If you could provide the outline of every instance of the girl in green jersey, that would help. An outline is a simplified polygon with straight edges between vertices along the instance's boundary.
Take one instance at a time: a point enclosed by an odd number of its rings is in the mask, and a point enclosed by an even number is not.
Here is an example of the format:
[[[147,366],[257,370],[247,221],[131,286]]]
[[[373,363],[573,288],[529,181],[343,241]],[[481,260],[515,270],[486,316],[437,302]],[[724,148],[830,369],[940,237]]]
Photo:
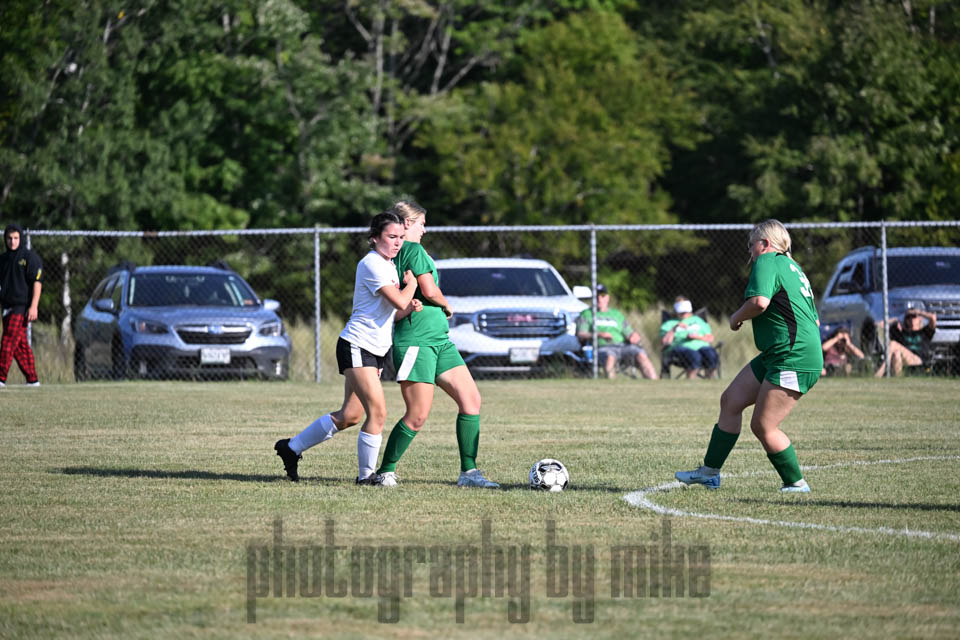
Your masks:
[[[462,487],[499,488],[498,484],[487,479],[476,465],[479,437],[480,392],[457,348],[449,338],[448,318],[454,313],[438,285],[438,276],[434,262],[420,243],[425,230],[426,211],[413,201],[399,201],[390,209],[404,221],[406,227],[405,244],[394,261],[400,273],[409,270],[416,276],[419,287],[416,297],[422,302],[422,311],[409,315],[394,325],[393,358],[406,408],[406,414],[393,428],[386,444],[378,473],[381,486],[397,485],[396,464],[430,415],[436,385],[457,403],[456,433],[460,457],[460,473],[457,484]]]
[[[790,256],[791,242],[789,234],[780,221],[768,220],[757,225],[751,233],[748,246],[752,267],[743,305],[730,316],[730,328],[738,331],[746,320],[752,320],[755,344],[762,353],[745,366],[722,394],[719,419],[713,430],[702,466],[695,470],[676,472],[675,477],[684,484],[701,484],[714,490],[720,487],[720,469],[736,442],[741,430],[742,412],[751,405],[755,406],[750,426],[783,481],[781,492],[810,492],[809,486],[803,478],[793,446],[780,426],[799,400],[818,380],[824,364],[819,337],[819,321],[810,283],[798,264]]]

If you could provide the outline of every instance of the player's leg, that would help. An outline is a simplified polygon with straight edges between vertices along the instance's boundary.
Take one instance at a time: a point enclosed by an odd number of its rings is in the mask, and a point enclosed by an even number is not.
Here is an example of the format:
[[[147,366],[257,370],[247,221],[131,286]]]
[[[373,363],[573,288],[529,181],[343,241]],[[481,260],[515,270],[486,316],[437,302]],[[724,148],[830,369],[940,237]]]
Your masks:
[[[756,402],[761,383],[763,372],[758,373],[757,368],[762,369],[762,363],[758,357],[742,369],[721,395],[720,412],[717,422],[712,431],[703,463],[698,469],[676,472],[675,477],[685,484],[701,484],[713,489],[720,488],[720,470],[736,443],[742,428],[742,414],[745,409]]]
[[[378,472],[382,476],[381,483],[387,486],[396,486],[398,479],[395,474],[397,464],[420,430],[428,417],[432,406],[434,391],[434,384],[406,380],[400,382],[401,390],[406,409],[404,416],[394,425],[387,440]]]
[[[379,368],[363,366],[349,369],[343,372],[362,406],[366,416],[358,436],[358,471],[357,482],[361,484],[374,482],[377,459],[379,454],[386,417],[386,400],[379,376]]]
[[[382,486],[396,486],[399,479],[396,474],[397,464],[429,416],[432,406],[437,368],[438,348],[434,346],[414,346],[402,347],[394,346],[394,362],[405,405],[405,415],[395,424],[388,437],[378,471],[379,481]]]
[[[775,385],[768,380],[764,380],[761,386],[751,421],[751,429],[763,446],[769,459],[781,478],[784,490],[804,492],[808,492],[809,488],[803,478],[794,449],[788,437],[780,428],[780,424],[787,417],[803,394],[799,391],[788,389]]]
[[[376,373],[379,361],[375,355],[365,352],[341,338],[337,342],[336,353],[339,372],[345,376],[344,396],[341,408],[337,411],[325,414],[314,421],[293,438],[277,440],[273,448],[282,460],[288,477],[293,481],[298,481],[298,463],[304,451],[331,438],[341,431],[360,422],[364,413],[364,408],[355,391],[352,377],[346,375],[353,367],[366,365]]]
[[[479,448],[480,414],[482,399],[476,383],[452,342],[441,352],[438,367],[437,385],[455,401],[458,407],[456,431],[460,461],[460,475],[458,479],[458,486],[486,488],[499,488],[498,484],[487,479],[476,463]]]

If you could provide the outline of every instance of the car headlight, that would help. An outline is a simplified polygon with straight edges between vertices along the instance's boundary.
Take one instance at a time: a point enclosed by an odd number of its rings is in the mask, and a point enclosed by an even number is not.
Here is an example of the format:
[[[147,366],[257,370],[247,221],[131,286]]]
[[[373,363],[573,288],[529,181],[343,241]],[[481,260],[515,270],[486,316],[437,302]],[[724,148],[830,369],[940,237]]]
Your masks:
[[[169,328],[163,324],[134,318],[130,320],[131,328],[135,333],[148,334],[165,334],[169,332]]]
[[[452,317],[448,319],[449,324],[449,328],[453,329],[454,328],[461,325],[468,324],[473,325],[473,314],[454,313]]]
[[[272,322],[269,322],[261,326],[258,333],[263,336],[274,337],[282,336],[283,332],[283,326],[281,321],[276,321]]]

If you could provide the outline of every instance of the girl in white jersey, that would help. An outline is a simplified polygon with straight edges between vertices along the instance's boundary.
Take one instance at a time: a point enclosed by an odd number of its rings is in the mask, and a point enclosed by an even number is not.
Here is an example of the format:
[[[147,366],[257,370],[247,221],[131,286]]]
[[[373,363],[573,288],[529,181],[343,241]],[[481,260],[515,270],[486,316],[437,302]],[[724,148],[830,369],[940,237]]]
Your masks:
[[[417,280],[409,270],[404,273],[404,285],[401,290],[396,268],[393,261],[404,241],[405,228],[402,220],[393,212],[383,212],[372,219],[368,237],[372,250],[359,262],[356,274],[352,314],[338,340],[336,351],[339,371],[345,377],[344,400],[340,409],[320,417],[293,438],[276,441],[274,448],[283,461],[288,478],[298,482],[298,461],[305,450],[329,439],[339,432],[356,424],[366,415],[358,437],[358,484],[375,484],[375,470],[386,418],[386,404],[380,377],[385,355],[391,346],[394,320],[399,309],[405,314],[422,308],[412,299],[417,287]]]

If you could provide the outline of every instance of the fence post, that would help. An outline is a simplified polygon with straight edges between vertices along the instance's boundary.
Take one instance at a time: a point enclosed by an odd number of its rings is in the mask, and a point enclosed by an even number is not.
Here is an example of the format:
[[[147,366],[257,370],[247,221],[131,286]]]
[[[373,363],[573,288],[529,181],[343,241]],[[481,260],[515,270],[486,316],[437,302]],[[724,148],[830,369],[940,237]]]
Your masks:
[[[592,362],[593,374],[594,379],[598,379],[599,365],[598,341],[597,330],[597,313],[596,290],[598,282],[597,267],[597,248],[596,225],[591,223],[590,228],[590,261],[591,283],[591,304],[593,324],[592,337],[592,346],[593,358]]]
[[[884,375],[889,378],[891,376],[889,338],[889,317],[888,284],[887,240],[885,220],[881,220],[881,261],[883,266],[882,289],[882,299],[884,335],[883,338],[885,370]]]
[[[315,225],[314,230],[314,318],[315,348],[315,382],[320,383],[322,378],[321,375],[321,300],[320,296],[321,292],[320,255],[320,238],[319,225]]]

